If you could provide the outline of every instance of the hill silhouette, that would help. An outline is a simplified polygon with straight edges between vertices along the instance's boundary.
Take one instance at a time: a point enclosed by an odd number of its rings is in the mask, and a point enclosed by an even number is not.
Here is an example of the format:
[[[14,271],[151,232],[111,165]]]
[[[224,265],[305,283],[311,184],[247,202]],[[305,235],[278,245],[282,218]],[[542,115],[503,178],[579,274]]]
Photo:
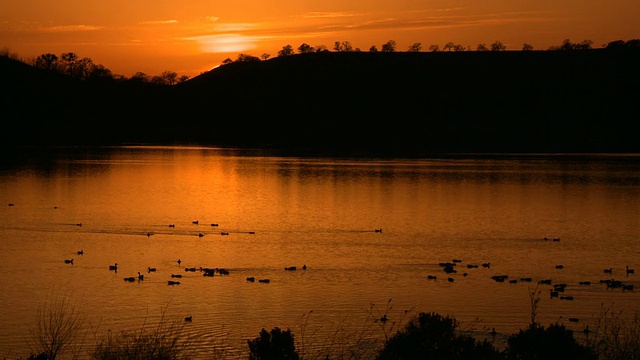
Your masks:
[[[449,152],[640,152],[637,99],[640,95],[640,50],[591,49],[567,51],[425,52],[326,52],[279,57],[264,61],[236,62],[221,66],[172,87],[112,81],[82,82],[1,58],[2,108],[11,115],[5,123],[12,130],[3,132],[3,143],[8,144],[107,145],[128,143],[177,144],[265,147],[318,154],[353,154],[404,155]]]

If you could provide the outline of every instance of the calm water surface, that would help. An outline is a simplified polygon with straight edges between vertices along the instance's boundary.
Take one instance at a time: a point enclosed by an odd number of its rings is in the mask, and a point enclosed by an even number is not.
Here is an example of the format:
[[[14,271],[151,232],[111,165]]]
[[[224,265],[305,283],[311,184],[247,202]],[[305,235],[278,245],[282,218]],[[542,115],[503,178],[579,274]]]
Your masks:
[[[255,338],[262,328],[290,328],[299,341],[305,325],[307,348],[321,352],[337,331],[383,337],[385,329],[372,319],[385,314],[398,324],[417,312],[433,312],[453,316],[476,335],[485,337],[493,327],[504,338],[530,323],[530,293],[543,278],[568,285],[564,295],[574,297],[573,301],[549,297],[550,285],[540,285],[541,299],[536,320],[543,324],[560,322],[577,331],[590,324],[605,305],[630,314],[638,310],[640,293],[637,275],[626,275],[625,266],[640,270],[640,155],[606,155],[450,156],[426,159],[362,159],[283,157],[249,151],[220,149],[131,147],[102,149],[58,149],[45,154],[34,152],[3,162],[0,181],[0,356],[11,358],[29,355],[26,341],[42,306],[53,297],[70,299],[84,320],[88,348],[100,337],[157,323],[163,313],[197,340],[196,350],[201,358],[211,358],[213,352],[224,351],[225,358],[247,357],[247,339]],[[598,281],[614,278],[636,286],[636,291],[609,289]],[[202,272],[184,271],[191,267],[225,268],[230,274],[205,277]],[[459,259],[458,273],[447,275],[438,263]],[[515,283],[493,281],[493,275],[508,275]],[[123,278],[137,275],[144,274],[144,281],[126,282]],[[270,279],[270,283],[248,282],[245,278]],[[490,268],[466,267],[490,262]],[[180,280],[180,286],[168,286],[168,280]],[[192,323],[181,323],[184,316],[193,316]],[[611,275],[602,273],[604,268],[614,268]],[[117,262],[117,273],[108,269]],[[518,281],[529,276],[533,282]],[[283,270],[296,265],[297,271]]]

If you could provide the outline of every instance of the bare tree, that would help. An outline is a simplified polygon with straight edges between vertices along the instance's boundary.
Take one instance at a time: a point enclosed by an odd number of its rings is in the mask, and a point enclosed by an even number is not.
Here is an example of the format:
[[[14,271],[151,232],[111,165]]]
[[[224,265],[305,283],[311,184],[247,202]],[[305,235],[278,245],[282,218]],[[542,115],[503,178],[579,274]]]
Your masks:
[[[260,59],[258,57],[246,54],[240,53],[242,54],[238,54],[236,61],[237,62],[245,62],[260,61]]]
[[[389,40],[389,41],[382,45],[382,52],[394,52],[396,51],[397,43],[393,40]]]
[[[315,48],[315,52],[328,52],[329,50],[326,45],[320,44],[322,45],[317,45]]]
[[[418,52],[422,51],[422,44],[418,42],[419,43],[415,43],[409,46],[408,51],[409,52]]]
[[[341,42],[336,41],[334,44],[334,51],[339,52],[350,52],[354,51],[352,46],[350,42],[349,41],[345,41]]]
[[[525,43],[524,45],[523,43],[522,51],[532,51],[534,49],[532,45],[531,44]]]
[[[61,68],[60,71],[65,74],[72,76],[75,76],[76,63],[78,60],[78,55],[72,52],[63,53],[59,62]]]
[[[438,44],[434,44],[429,46],[429,51],[432,52],[438,52],[439,50],[439,46]]]
[[[146,73],[142,72],[137,72],[131,77],[131,81],[132,80],[145,83],[150,82],[150,78]]]
[[[50,70],[55,70],[58,64],[58,57],[54,54],[50,53],[46,53],[41,55],[36,58],[35,62],[35,66],[39,68]]]
[[[374,45],[373,45],[369,48],[369,52],[378,52],[378,48]]]
[[[314,52],[314,48],[311,45],[304,43],[298,47],[298,52],[301,54],[306,53],[310,53]]]
[[[445,44],[443,48],[443,51],[452,51],[456,47],[455,43],[451,42],[449,42]]]
[[[158,85],[164,85],[165,83],[163,77],[161,76],[156,75],[151,78],[151,83]]]
[[[94,67],[94,63],[93,62],[90,58],[85,57],[80,59],[76,62],[76,66],[75,76],[83,80],[85,80],[89,78],[92,72]]]
[[[30,343],[31,351],[38,355],[46,355],[46,359],[53,360],[68,350],[72,351],[76,351],[75,347],[77,346],[83,323],[73,304],[69,302],[64,295],[56,297],[52,294],[39,310],[35,328],[30,330],[31,336]]]
[[[89,74],[89,78],[91,79],[95,79],[102,78],[100,79],[110,78],[114,78],[114,76],[111,70],[100,64],[93,64],[90,70]]]
[[[584,50],[591,49],[593,44],[593,41],[591,40],[584,40],[578,44],[576,44],[575,43],[574,48],[581,50]]]
[[[264,60],[268,60],[269,59],[271,55],[267,53],[263,53],[261,56],[261,58],[264,62]]]
[[[159,76],[163,79],[163,84],[168,85],[172,85],[176,84],[178,75],[176,72],[170,71],[165,71]]]
[[[278,53],[278,57],[287,56],[293,55],[294,53],[293,47],[290,45],[285,45]]]
[[[491,51],[504,51],[506,50],[506,46],[502,43],[499,41],[495,41],[491,46]]]
[[[18,54],[10,51],[9,48],[5,47],[4,46],[1,50],[0,48],[0,56],[14,60],[19,60],[19,58]]]
[[[486,45],[487,44],[482,43],[477,45],[476,51],[489,51],[489,50]]]

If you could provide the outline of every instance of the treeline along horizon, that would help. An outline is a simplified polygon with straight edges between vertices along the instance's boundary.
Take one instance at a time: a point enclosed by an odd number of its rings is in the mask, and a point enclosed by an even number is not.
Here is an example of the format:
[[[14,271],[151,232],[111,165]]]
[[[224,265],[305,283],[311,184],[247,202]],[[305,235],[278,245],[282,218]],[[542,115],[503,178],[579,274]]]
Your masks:
[[[87,81],[0,57],[3,94],[2,107],[12,115],[2,140],[5,145],[61,145],[184,144],[263,147],[314,154],[415,155],[448,152],[639,152],[639,145],[635,138],[639,129],[635,105],[638,95],[640,46],[634,46],[635,41],[623,42],[600,49],[584,49],[573,51],[467,51],[407,52],[324,51],[277,57],[264,61],[235,61],[171,86],[132,81]]]

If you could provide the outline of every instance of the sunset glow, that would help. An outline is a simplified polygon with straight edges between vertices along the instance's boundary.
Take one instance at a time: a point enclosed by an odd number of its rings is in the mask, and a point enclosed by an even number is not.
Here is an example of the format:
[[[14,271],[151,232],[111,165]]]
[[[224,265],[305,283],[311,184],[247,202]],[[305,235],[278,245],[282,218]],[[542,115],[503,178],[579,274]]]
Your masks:
[[[70,0],[51,1],[37,0],[4,0],[0,6],[0,47],[28,60],[45,53],[75,52],[79,57],[87,57],[121,75],[130,76],[139,71],[152,75],[168,70],[184,75],[193,76],[217,66],[226,58],[234,60],[241,53],[260,57],[265,53],[274,58],[283,46],[290,45],[295,49],[303,43],[332,49],[335,42],[349,41],[353,47],[366,51],[374,45],[378,48],[391,39],[397,42],[399,51],[405,51],[413,43],[421,43],[424,52],[431,45],[442,46],[450,41],[474,49],[480,44],[490,44],[499,40],[510,50],[520,50],[525,42],[540,50],[561,44],[565,38],[573,41],[592,40],[595,48],[614,40],[640,38],[640,3],[623,0],[550,1],[528,0],[513,2],[490,0],[448,0],[376,2],[314,1],[284,3],[265,0],[251,3],[196,1],[180,2],[143,0],[134,2],[120,1],[105,3]]]

